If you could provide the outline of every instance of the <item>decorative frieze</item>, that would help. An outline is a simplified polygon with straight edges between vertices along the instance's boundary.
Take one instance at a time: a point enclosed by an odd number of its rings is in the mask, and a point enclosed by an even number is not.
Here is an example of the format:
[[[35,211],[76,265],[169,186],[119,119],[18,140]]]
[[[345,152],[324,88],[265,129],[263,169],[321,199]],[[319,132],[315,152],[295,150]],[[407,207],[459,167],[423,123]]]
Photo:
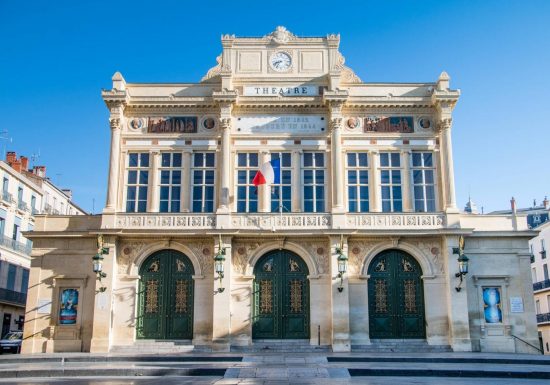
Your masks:
[[[329,229],[331,226],[331,217],[327,214],[285,214],[281,215],[268,213],[266,214],[250,214],[234,215],[232,218],[232,224],[234,228],[256,230],[276,230],[305,229],[311,230],[316,229]]]
[[[444,214],[421,214],[417,213],[411,214],[400,214],[394,213],[390,214],[380,213],[373,213],[369,214],[347,214],[347,225],[354,228],[361,229],[386,230],[391,230],[396,229],[400,230],[407,229],[438,229],[444,227]]]
[[[117,228],[132,229],[182,229],[186,228],[195,230],[198,229],[210,229],[215,228],[216,222],[215,215],[187,215],[183,214],[177,215],[141,214],[126,214],[124,215],[117,215],[115,225]]]

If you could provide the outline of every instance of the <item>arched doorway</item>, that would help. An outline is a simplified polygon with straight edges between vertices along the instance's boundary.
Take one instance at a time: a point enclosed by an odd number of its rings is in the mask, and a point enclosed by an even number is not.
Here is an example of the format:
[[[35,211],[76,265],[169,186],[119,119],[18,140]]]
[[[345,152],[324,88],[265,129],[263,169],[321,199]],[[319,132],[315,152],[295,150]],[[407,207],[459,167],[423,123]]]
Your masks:
[[[368,270],[369,279],[368,284],[369,314],[369,333],[371,339],[423,338],[425,338],[424,307],[423,287],[421,278],[422,272],[420,265],[414,258],[405,252],[398,250],[386,250],[375,257],[370,264]]]
[[[309,320],[309,282],[307,277],[309,273],[308,268],[304,261],[296,254],[287,250],[276,250],[268,253],[259,259],[254,268],[255,279],[254,284],[253,329],[253,339],[308,339],[310,331]]]
[[[148,257],[143,263],[139,271],[141,277],[139,285],[139,297],[137,331],[137,338],[144,339],[193,339],[193,301],[194,283],[192,277],[194,273],[193,265],[187,256],[177,250],[161,250]]]

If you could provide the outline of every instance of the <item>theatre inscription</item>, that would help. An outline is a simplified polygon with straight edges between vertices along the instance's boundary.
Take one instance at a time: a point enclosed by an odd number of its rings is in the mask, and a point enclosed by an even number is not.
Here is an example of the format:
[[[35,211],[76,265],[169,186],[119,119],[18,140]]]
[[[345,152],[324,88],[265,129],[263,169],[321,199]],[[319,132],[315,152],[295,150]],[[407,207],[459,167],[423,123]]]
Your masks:
[[[320,133],[326,130],[326,120],[324,116],[300,115],[287,115],[283,116],[249,116],[236,118],[233,126],[238,133],[248,134],[261,133]]]
[[[274,96],[292,97],[303,96],[319,96],[319,87],[315,86],[287,86],[283,87],[275,86],[245,86],[243,94],[245,96],[267,97],[269,96],[273,97]]]

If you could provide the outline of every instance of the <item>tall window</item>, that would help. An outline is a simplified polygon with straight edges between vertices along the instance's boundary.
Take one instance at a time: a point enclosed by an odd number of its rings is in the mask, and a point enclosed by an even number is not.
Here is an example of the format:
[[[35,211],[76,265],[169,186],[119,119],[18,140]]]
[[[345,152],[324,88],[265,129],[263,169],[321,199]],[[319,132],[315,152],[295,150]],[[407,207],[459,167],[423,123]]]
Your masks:
[[[303,186],[304,212],[325,212],[325,166],[324,153],[320,152],[304,152],[303,157],[303,165],[302,169],[303,181]]]
[[[29,274],[29,270],[27,269],[23,269],[22,272],[22,278],[21,289],[21,293],[27,293],[28,291]]]
[[[193,203],[192,212],[205,212],[210,213],[214,211],[215,166],[215,153],[193,153],[193,176],[192,181],[193,185],[192,190],[192,201]]]
[[[543,267],[544,281],[549,280],[549,277],[548,268],[547,264],[544,264]]]
[[[546,257],[545,240],[543,239],[541,239],[541,249],[540,253],[541,255],[541,259],[545,259]]]
[[[414,204],[416,212],[435,212],[435,192],[434,179],[433,156],[431,152],[412,152],[412,168],[414,191]]]
[[[5,235],[5,226],[7,214],[6,210],[0,209],[0,241]]]
[[[257,212],[258,206],[258,197],[256,189],[252,182],[252,180],[258,170],[258,153],[237,153],[237,212]]]
[[[292,206],[291,192],[292,188],[291,183],[292,183],[291,174],[292,174],[291,167],[291,153],[271,153],[271,160],[280,159],[281,175],[281,183],[271,186],[271,212],[291,212]]]
[[[147,208],[147,202],[149,166],[149,153],[128,153],[128,160],[127,183],[126,212],[146,212]]]
[[[6,289],[13,291],[14,291],[15,285],[15,280],[16,276],[17,266],[9,263],[8,268],[8,273]]]
[[[6,177],[3,178],[3,182],[2,189],[3,193],[8,193],[9,183],[9,179]]]
[[[19,239],[20,230],[21,222],[21,218],[17,217],[15,217],[14,222],[12,235],[12,239],[15,241],[18,241]]]
[[[36,204],[36,196],[32,195],[31,198],[31,211],[33,215],[37,213]]]
[[[23,189],[22,187],[18,187],[18,203],[21,204],[23,200]]]
[[[162,153],[161,156],[160,179],[160,193],[159,212],[180,212],[181,181],[182,153]]]
[[[381,190],[382,210],[384,212],[402,212],[402,201],[400,153],[387,153],[380,153]]]
[[[367,153],[347,153],[347,173],[348,195],[348,212],[369,212],[369,206],[368,175],[368,158]]]

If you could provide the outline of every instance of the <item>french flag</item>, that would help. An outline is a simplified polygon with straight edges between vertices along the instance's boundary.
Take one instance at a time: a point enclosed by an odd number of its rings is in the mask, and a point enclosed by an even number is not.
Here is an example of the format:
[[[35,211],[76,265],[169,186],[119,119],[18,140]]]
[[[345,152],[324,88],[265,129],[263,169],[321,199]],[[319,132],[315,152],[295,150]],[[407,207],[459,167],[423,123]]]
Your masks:
[[[276,159],[262,164],[259,170],[253,179],[253,183],[256,187],[263,184],[269,185],[274,184],[279,184],[281,178],[280,159]]]

